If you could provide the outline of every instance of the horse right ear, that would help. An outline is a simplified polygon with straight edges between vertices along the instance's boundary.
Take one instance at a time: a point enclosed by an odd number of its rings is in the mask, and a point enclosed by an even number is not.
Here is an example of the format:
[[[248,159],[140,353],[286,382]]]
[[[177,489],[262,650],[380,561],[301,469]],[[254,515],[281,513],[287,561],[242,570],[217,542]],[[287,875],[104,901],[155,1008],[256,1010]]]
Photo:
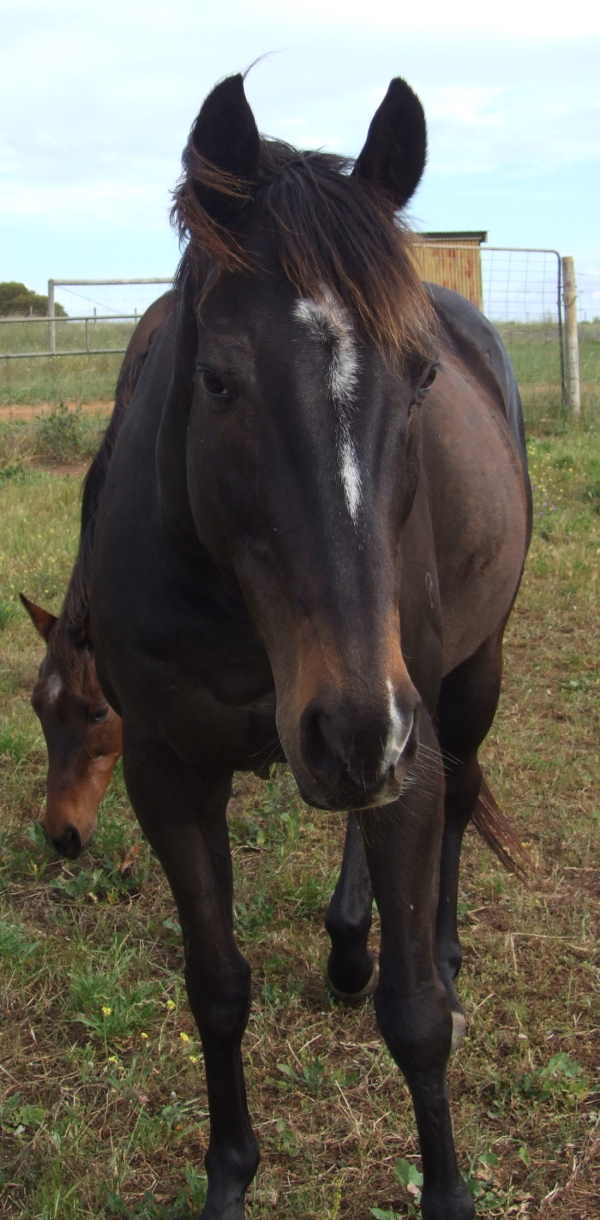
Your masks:
[[[29,600],[23,593],[19,593],[20,599],[25,609],[29,615],[36,629],[42,638],[47,642],[54,627],[57,621],[57,617]]]
[[[213,220],[225,225],[232,221],[251,196],[257,173],[260,144],[260,138],[253,114],[245,95],[242,75],[238,74],[227,78],[215,87],[206,99],[192,127],[187,145],[183,155],[183,163],[188,179],[192,179],[197,200]]]

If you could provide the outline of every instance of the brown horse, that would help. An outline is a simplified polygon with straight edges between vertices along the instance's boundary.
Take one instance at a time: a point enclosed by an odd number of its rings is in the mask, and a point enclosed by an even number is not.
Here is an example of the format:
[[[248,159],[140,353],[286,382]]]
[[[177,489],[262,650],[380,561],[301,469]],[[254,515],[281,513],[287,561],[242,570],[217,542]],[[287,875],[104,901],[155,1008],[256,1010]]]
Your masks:
[[[425,121],[419,101],[403,80],[393,80],[355,164],[260,138],[239,76],[224,81],[208,96],[192,129],[174,213],[189,242],[178,276],[175,308],[159,330],[116,440],[89,550],[92,634],[101,686],[122,717],[125,778],[134,809],[168,876],[183,928],[188,995],[203,1042],[211,1121],[204,1220],[243,1220],[245,1191],[257,1168],[258,1150],[246,1103],[240,1044],[249,1013],[249,967],[235,944],[226,809],[233,772],[285,757],[307,802],[326,810],[351,809],[342,874],[326,919],[333,944],[328,973],[344,992],[359,994],[374,972],[367,944],[373,893],[381,916],[380,974],[374,1001],[380,1029],[412,1092],[423,1163],[424,1220],[472,1220],[474,1204],[457,1168],[446,1089],[447,1056],[463,1021],[454,985],[460,964],[455,904],[461,837],[482,791],[477,751],[492,722],[499,694],[503,633],[519,584],[530,533],[530,500],[518,390],[499,338],[476,310],[448,290],[422,287],[411,265],[408,234],[394,216],[413,196],[425,163]]]
[[[88,594],[85,573],[86,560],[92,540],[96,506],[118,431],[156,334],[172,307],[173,295],[170,291],[153,303],[137,325],[126,350],[115,393],[115,406],[102,448],[102,460],[94,462],[85,485],[81,518],[81,544],[60,616],[56,616],[21,595],[21,601],[47,648],[32,695],[32,704],[42,724],[48,752],[47,790],[43,826],[59,852],[71,858],[77,856],[94,831],[98,808],[122,750],[122,721],[107,703],[98,680],[89,631]]]

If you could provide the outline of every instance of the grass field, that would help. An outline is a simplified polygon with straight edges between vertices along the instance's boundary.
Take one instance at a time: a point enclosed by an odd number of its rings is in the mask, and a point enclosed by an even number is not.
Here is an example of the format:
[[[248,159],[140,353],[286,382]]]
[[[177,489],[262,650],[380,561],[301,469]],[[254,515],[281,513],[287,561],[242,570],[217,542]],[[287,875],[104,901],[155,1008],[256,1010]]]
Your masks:
[[[102,354],[7,360],[0,357],[0,405],[46,403],[112,401],[116,381],[122,358],[122,354]],[[16,325],[0,320],[0,352],[40,352],[48,349],[48,324],[37,322]],[[133,322],[93,322],[89,324],[87,339],[91,348],[116,348],[124,350],[133,329]],[[56,320],[56,349],[67,351],[86,347],[86,331],[83,323]]]
[[[0,1216],[9,1220],[192,1220],[203,1198],[207,1111],[200,1049],[184,995],[177,923],[166,885],[137,828],[119,777],[103,805],[99,831],[90,851],[77,864],[60,862],[45,845],[36,822],[44,791],[45,747],[28,699],[42,650],[16,598],[19,590],[57,612],[76,545],[79,486],[73,475],[51,473],[5,452],[0,464],[0,815],[3,830],[0,857]],[[450,1069],[457,1147],[478,1199],[478,1217],[589,1220],[598,1215],[593,1168],[598,1149],[598,1101],[591,1092],[598,1061],[598,1012],[593,1006],[598,905],[599,676],[600,436],[565,432],[530,440],[537,527],[522,592],[508,634],[504,695],[484,759],[492,787],[526,839],[535,865],[527,887],[503,872],[472,832],[467,837],[460,908],[465,960],[460,988],[468,1013],[468,1037]],[[327,945],[321,922],[340,859],[342,820],[302,806],[289,775],[283,769],[268,783],[240,777],[231,809],[238,938],[253,967],[254,1008],[245,1041],[250,1101],[264,1160],[250,1195],[249,1217],[300,1220],[394,1220],[414,1216],[419,1173],[412,1113],[406,1090],[377,1034],[371,1004],[347,1012],[330,1001],[322,984]]]

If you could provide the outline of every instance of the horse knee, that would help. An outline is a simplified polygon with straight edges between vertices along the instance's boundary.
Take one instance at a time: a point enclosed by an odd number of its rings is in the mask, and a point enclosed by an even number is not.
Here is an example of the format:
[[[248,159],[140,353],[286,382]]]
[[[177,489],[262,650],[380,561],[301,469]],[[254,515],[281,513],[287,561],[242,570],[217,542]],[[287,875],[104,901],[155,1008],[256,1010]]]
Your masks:
[[[250,1004],[250,969],[247,962],[240,954],[225,966],[218,962],[219,969],[206,968],[205,962],[198,960],[192,951],[186,955],[185,979],[191,1007],[203,1037],[227,1041],[240,1040],[246,1027]]]

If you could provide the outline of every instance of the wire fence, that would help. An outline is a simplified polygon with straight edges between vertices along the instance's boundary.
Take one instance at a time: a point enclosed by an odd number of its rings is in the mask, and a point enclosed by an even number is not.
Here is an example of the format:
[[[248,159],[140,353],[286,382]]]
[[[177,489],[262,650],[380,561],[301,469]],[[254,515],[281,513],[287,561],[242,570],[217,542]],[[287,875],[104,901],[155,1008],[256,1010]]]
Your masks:
[[[509,352],[517,377],[528,423],[537,427],[553,426],[563,414],[566,399],[563,349],[561,259],[555,250],[481,248],[481,262],[482,310],[497,327]]]
[[[8,318],[0,320],[0,345],[4,340],[10,342],[10,328],[18,328],[16,339],[23,349],[1,353],[4,360],[26,360],[51,356],[61,356],[123,354],[132,331],[139,320],[137,312],[132,315],[118,314],[71,317]]]

